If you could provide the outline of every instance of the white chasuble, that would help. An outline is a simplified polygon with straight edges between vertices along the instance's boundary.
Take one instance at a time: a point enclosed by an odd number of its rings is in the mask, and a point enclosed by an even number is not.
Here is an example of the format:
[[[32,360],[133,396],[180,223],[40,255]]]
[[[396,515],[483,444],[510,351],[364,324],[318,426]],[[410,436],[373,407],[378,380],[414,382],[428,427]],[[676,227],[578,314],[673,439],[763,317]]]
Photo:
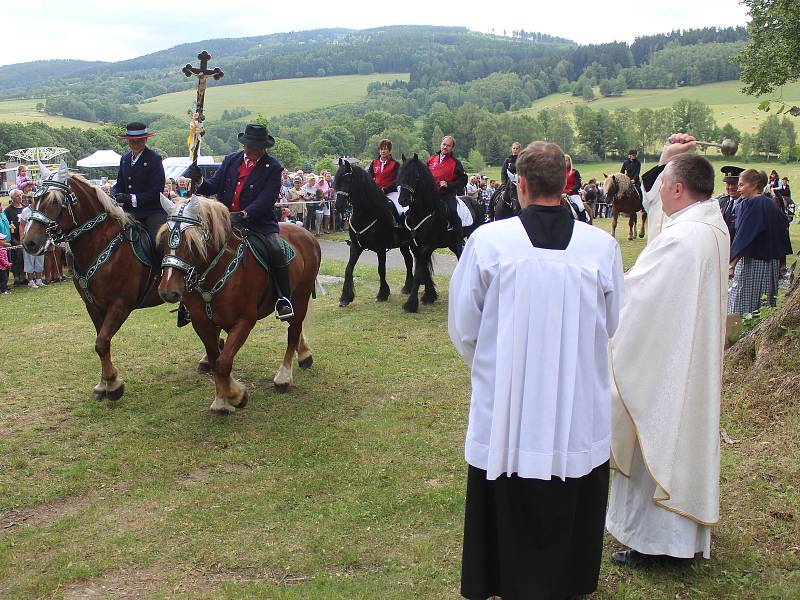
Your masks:
[[[703,526],[719,521],[719,423],[722,365],[725,330],[729,235],[715,199],[694,204],[671,216],[655,221],[645,249],[625,278],[625,299],[620,318],[620,326],[610,344],[610,363],[612,379],[612,468],[616,469],[607,524],[612,535],[630,538],[621,541],[646,554],[641,539],[630,539],[632,530],[646,530],[653,537],[660,528],[667,539],[677,534],[656,522],[637,528],[633,520],[659,513],[633,510],[621,523],[620,503],[632,503],[629,493],[648,494],[647,503]],[[658,180],[648,195],[653,213],[661,215]],[[626,485],[619,485],[619,477],[630,477]]]
[[[606,232],[576,221],[571,238],[565,250],[553,250],[534,247],[518,217],[481,226],[471,235],[450,281],[448,318],[451,341],[471,369],[472,393],[465,449],[466,462],[487,472],[487,479],[493,480],[503,474],[546,480],[582,477],[609,459],[610,427],[610,384],[607,366],[607,343],[617,326],[622,284],[622,267],[619,246]]]

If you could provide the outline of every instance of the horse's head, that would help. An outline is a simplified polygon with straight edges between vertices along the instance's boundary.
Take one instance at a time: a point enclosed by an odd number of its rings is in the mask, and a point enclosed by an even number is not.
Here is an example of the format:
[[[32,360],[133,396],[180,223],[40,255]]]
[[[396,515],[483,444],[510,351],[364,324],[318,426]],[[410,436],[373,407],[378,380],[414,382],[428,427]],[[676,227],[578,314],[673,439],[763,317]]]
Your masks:
[[[334,188],[336,191],[336,198],[335,205],[338,212],[343,212],[350,201],[350,197],[353,181],[353,169],[349,161],[339,158],[339,166],[334,177]]]
[[[161,204],[168,216],[167,222],[159,231],[158,240],[164,251],[164,257],[162,261],[162,276],[158,291],[164,301],[174,303],[182,300],[183,295],[204,279],[206,270],[211,261],[209,257],[219,252],[226,243],[231,231],[230,217],[227,208],[221,203],[193,195],[189,200],[176,204],[161,194]]]
[[[603,185],[603,192],[608,202],[612,202],[614,198],[618,194],[619,190],[619,180],[617,179],[618,175],[606,176]]]
[[[62,163],[58,171],[54,174],[40,164],[41,175],[45,178],[35,196],[31,207],[32,211],[27,229],[22,241],[22,245],[29,254],[42,254],[49,238],[61,241],[66,233],[78,226],[76,215],[78,199],[70,184],[70,178],[66,164]]]
[[[419,158],[416,152],[412,158],[407,159],[402,154],[402,164],[398,173],[398,183],[400,191],[398,201],[401,206],[410,206],[418,196],[420,191],[426,188],[432,188],[435,192],[435,184],[428,168]]]

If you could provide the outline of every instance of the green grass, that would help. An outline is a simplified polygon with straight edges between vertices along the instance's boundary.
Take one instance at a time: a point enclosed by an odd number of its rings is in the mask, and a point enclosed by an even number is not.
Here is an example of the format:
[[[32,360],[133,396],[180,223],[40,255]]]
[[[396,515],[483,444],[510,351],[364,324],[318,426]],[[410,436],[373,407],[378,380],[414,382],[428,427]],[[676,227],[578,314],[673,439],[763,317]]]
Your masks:
[[[295,385],[287,395],[276,394],[271,383],[285,346],[285,328],[270,318],[261,322],[237,357],[233,371],[250,389],[250,405],[230,418],[213,418],[207,411],[214,390],[210,378],[193,370],[201,347],[191,328],[177,329],[166,306],[135,312],[114,340],[113,356],[127,383],[126,395],[117,402],[92,400],[90,391],[99,374],[92,327],[74,288],[66,283],[38,290],[22,289],[0,299],[5,321],[15,325],[0,348],[0,566],[0,598],[73,597],[104,597],[251,598],[457,598],[465,485],[463,443],[469,400],[469,373],[448,342],[446,327],[447,279],[437,276],[441,300],[415,316],[401,313],[400,271],[388,271],[394,293],[387,304],[374,303],[378,280],[374,267],[356,268],[356,302],[346,310],[337,307],[340,285],[331,285],[315,302],[310,338],[316,362],[308,372],[295,369]],[[730,424],[739,443],[723,447],[722,522],[714,529],[713,558],[686,569],[622,570],[606,560],[617,544],[607,538],[598,598],[796,598],[800,590],[796,519],[775,519],[770,511],[796,513],[800,485],[796,452],[762,446],[761,431],[745,418]],[[343,263],[323,261],[323,273],[342,275]],[[620,240],[628,263],[640,246]],[[787,410],[786,427],[797,427],[797,417]]]
[[[358,101],[366,96],[368,83],[376,81],[408,80],[409,74],[382,74],[303,78],[266,81],[232,85],[216,85],[213,81],[209,84],[206,94],[206,115],[210,120],[219,119],[226,108],[245,107],[254,115],[260,113],[268,117],[332,106],[339,104]],[[139,106],[141,111],[164,113],[183,118],[194,102],[196,93],[193,89],[159,96]]]
[[[65,117],[48,115],[35,110],[36,104],[45,101],[42,99],[25,99],[23,100],[0,100],[0,122],[20,122],[24,123],[33,122],[41,122],[53,127],[63,127],[98,128],[102,126],[97,123],[91,123]]]
[[[761,122],[766,119],[767,113],[757,110],[758,98],[741,94],[742,83],[738,81],[726,81],[696,86],[689,86],[670,89],[645,90],[639,89],[629,89],[620,97],[605,98],[601,96],[587,105],[594,109],[604,108],[610,110],[625,108],[636,110],[643,108],[656,109],[670,107],[679,99],[699,100],[711,106],[717,123],[720,127],[729,122],[743,132],[755,132]],[[552,94],[538,100],[530,107],[519,112],[534,114],[545,108],[562,107],[572,112],[577,104],[587,104],[580,98],[567,94]],[[800,104],[800,83],[794,83],[783,87],[783,98],[786,102]]]

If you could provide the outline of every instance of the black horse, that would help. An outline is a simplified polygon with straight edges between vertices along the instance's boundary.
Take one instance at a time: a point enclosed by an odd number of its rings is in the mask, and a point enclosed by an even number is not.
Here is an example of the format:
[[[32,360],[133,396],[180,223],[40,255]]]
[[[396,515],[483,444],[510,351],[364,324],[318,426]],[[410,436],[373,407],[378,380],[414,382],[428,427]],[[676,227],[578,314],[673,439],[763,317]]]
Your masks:
[[[489,203],[489,220],[493,221],[505,219],[518,215],[521,210],[517,194],[517,185],[510,179],[492,194]]]
[[[355,298],[353,279],[353,271],[358,259],[364,250],[371,250],[377,254],[380,285],[376,301],[386,301],[391,293],[386,278],[386,258],[387,250],[399,247],[406,265],[406,279],[402,292],[407,294],[411,286],[413,261],[409,245],[409,237],[400,220],[400,230],[392,228],[386,208],[387,199],[369,174],[363,169],[357,166],[352,166],[348,161],[340,159],[339,166],[334,179],[334,188],[336,192],[336,210],[343,212],[349,202],[352,208],[352,215],[349,222],[350,252],[340,302],[341,307],[349,305]]]
[[[408,206],[404,226],[410,237],[410,244],[415,260],[415,266],[413,282],[409,297],[403,307],[405,312],[417,312],[419,302],[418,293],[420,285],[425,285],[425,292],[421,300],[426,304],[434,302],[438,297],[432,277],[432,256],[435,249],[447,247],[459,258],[463,247],[463,239],[458,238],[448,224],[445,204],[441,199],[433,177],[426,165],[415,155],[409,159],[404,158],[398,175],[400,188],[399,203],[403,206]],[[467,236],[474,227],[465,227],[464,231]]]

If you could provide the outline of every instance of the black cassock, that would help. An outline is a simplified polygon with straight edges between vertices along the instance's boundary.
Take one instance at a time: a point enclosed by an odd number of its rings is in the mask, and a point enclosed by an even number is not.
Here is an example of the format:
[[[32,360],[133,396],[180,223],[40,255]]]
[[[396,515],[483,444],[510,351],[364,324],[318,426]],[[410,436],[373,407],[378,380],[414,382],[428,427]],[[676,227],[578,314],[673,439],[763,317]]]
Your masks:
[[[575,595],[589,594],[596,590],[599,575],[609,486],[609,461],[581,477],[562,480],[554,476],[549,481],[504,474],[494,480],[487,480],[486,471],[470,465],[468,470],[461,586],[461,595],[472,600],[484,600],[491,596],[500,596],[505,600],[561,600]],[[567,208],[532,205],[522,211],[519,217],[534,247],[565,250],[571,238],[574,222]]]

